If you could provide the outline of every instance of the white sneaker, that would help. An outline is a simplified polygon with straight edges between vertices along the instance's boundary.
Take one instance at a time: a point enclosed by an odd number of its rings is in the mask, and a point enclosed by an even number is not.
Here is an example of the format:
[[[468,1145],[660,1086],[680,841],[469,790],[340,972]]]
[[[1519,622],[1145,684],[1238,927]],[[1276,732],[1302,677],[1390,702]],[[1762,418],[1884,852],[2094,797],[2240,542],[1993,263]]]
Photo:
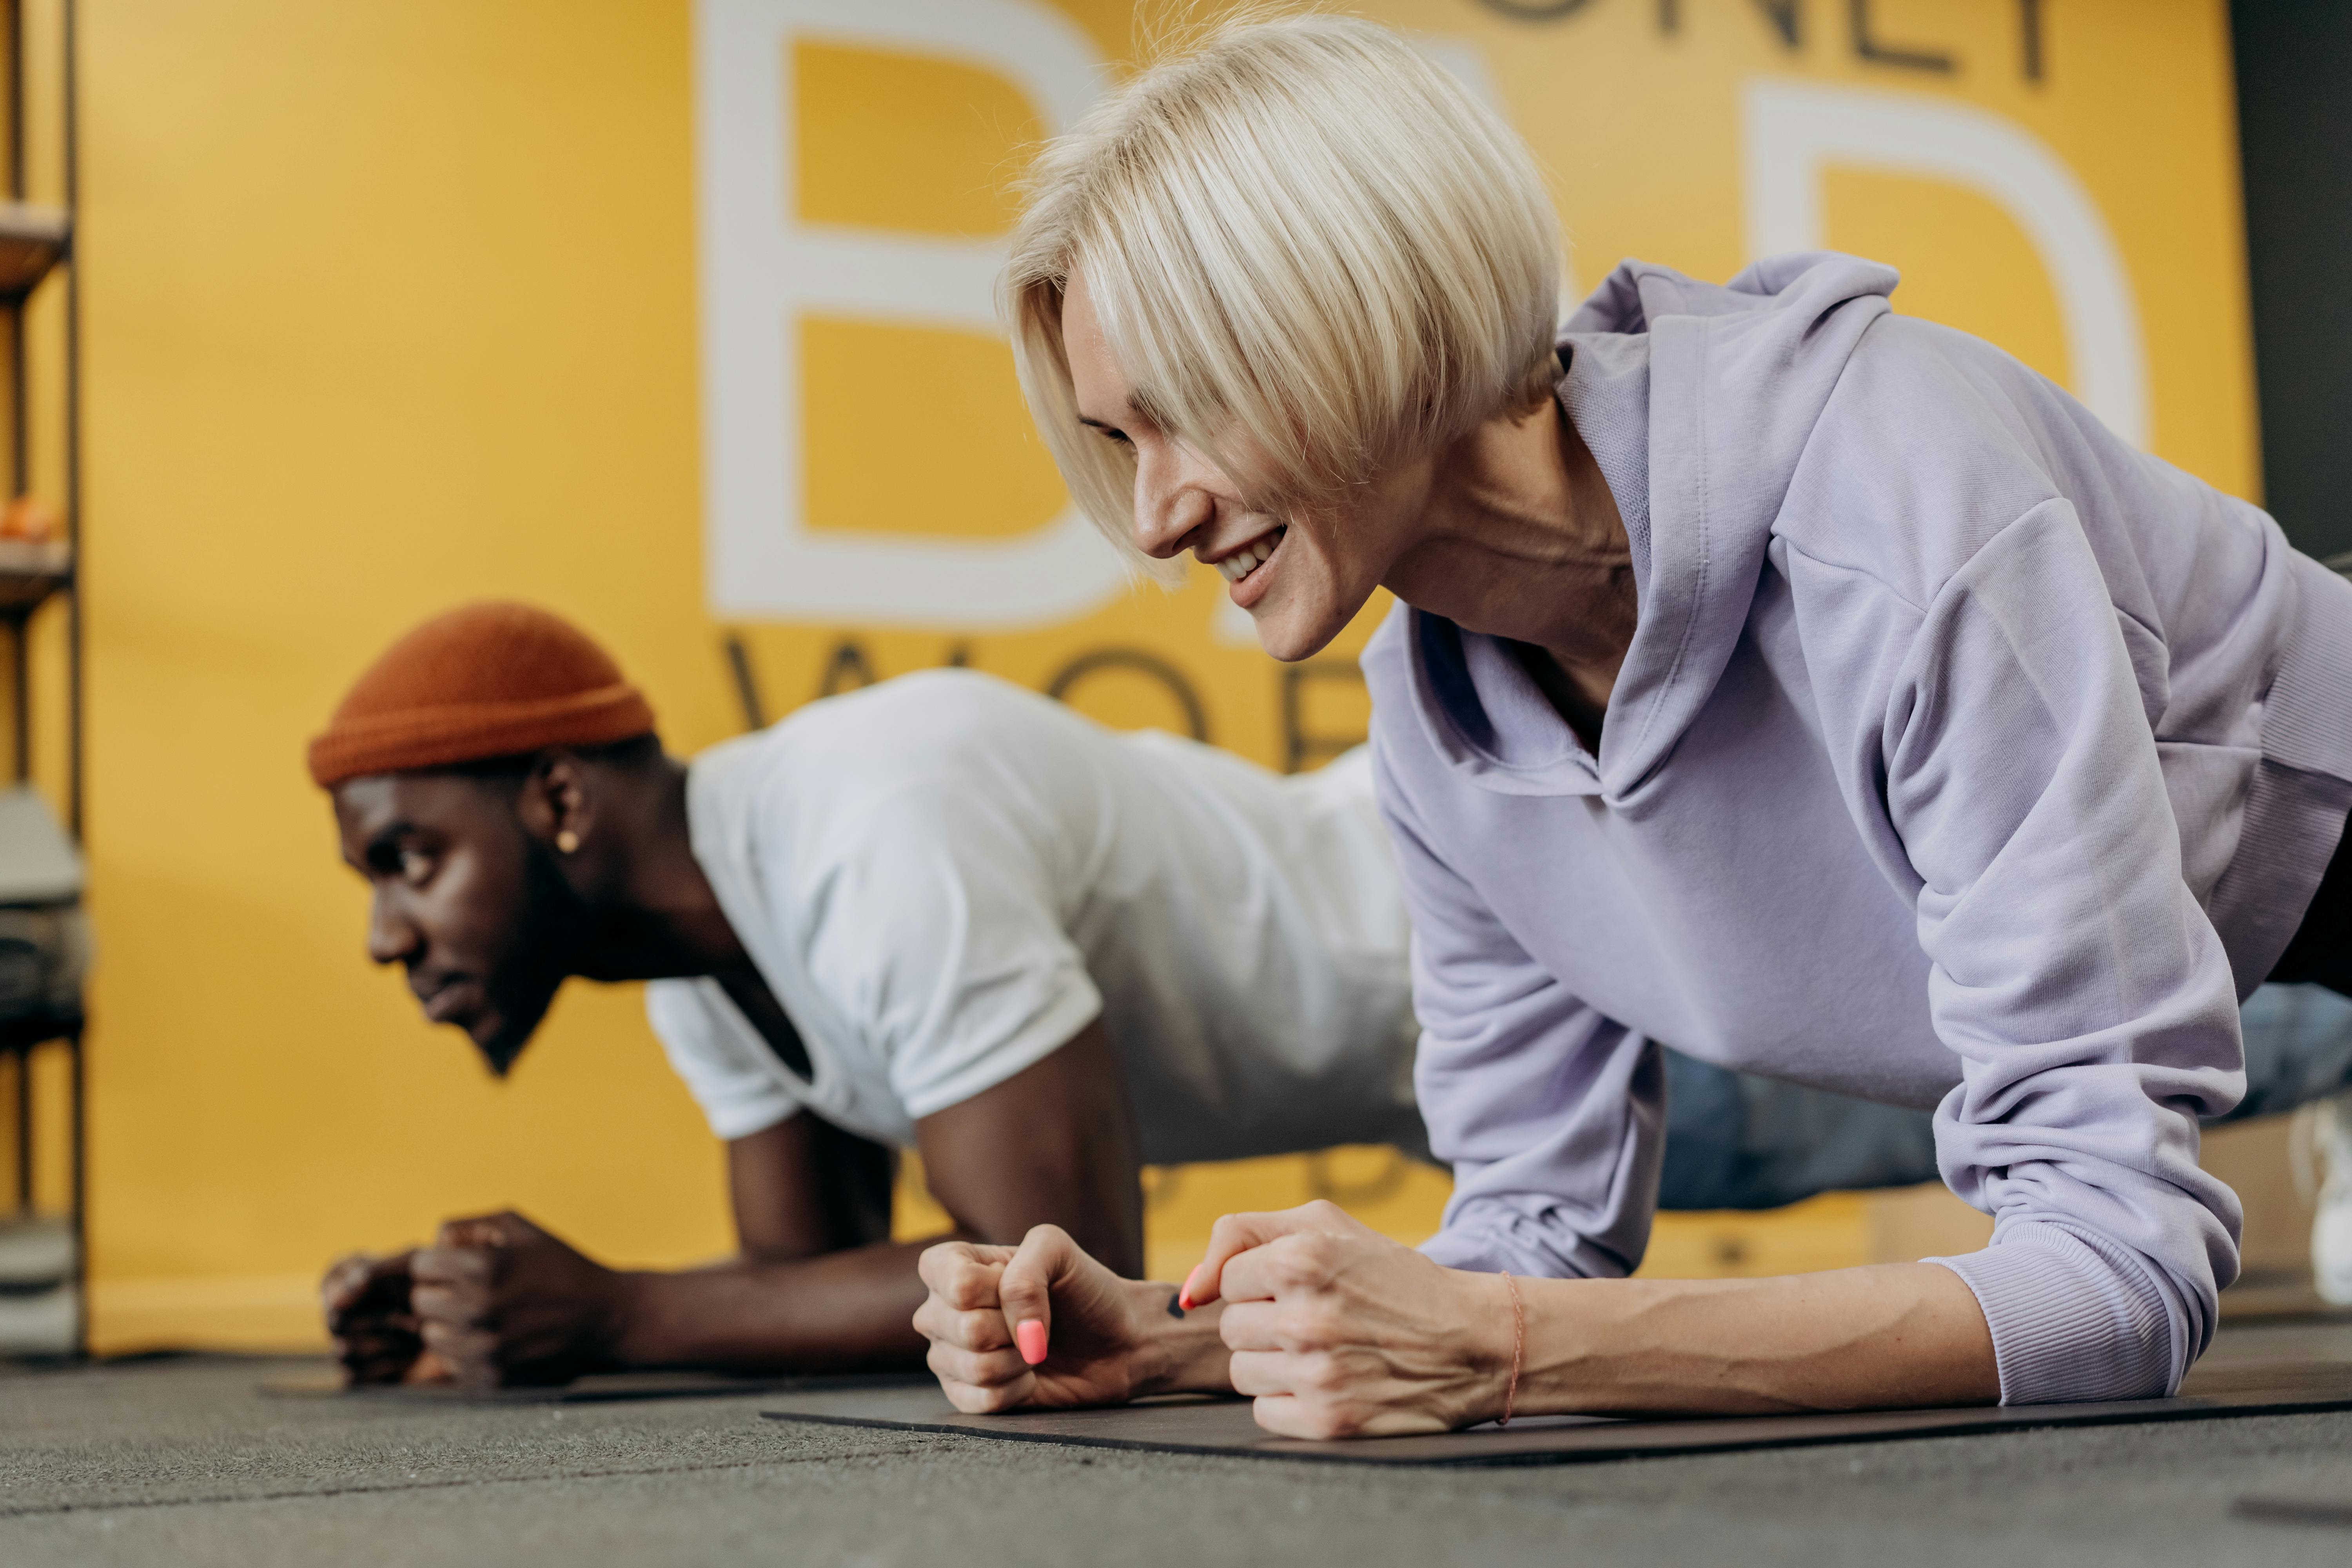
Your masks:
[[[2319,1159],[2320,1176],[2310,1251],[2314,1283],[2320,1296],[2331,1305],[2352,1306],[2352,1096],[2343,1096],[2311,1106],[2313,1140]]]

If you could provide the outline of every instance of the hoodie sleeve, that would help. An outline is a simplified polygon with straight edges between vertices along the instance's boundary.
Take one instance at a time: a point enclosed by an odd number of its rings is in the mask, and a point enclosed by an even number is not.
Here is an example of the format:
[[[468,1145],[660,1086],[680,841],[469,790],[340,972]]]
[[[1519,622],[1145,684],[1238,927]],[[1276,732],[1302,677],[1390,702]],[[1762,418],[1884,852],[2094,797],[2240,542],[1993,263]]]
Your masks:
[[[1394,841],[1413,930],[1412,955],[1413,1002],[1423,1027],[1413,1080],[1433,1157],[1451,1165],[1455,1182],[1440,1232],[1421,1249],[1442,1265],[1463,1269],[1561,1278],[1620,1278],[1637,1265],[1645,1247],[1658,1186],[1664,1136],[1664,1065],[1657,1045],[1603,1016],[1566,990],[1521,949],[1460,876],[1444,864],[1386,766],[1376,741],[1373,756],[1381,802]]]
[[[2168,1395],[2210,1338],[2220,1288],[2235,1277],[2240,1209],[2228,1187],[2199,1169],[2199,1116],[2223,1112],[2244,1092],[2234,980],[2221,942],[2183,879],[2179,842],[2155,742],[2110,596],[2071,505],[2055,498],[2033,507],[1990,539],[1920,607],[1903,602],[1873,576],[1787,552],[1813,689],[1844,710],[1823,710],[1859,822],[1876,820],[1887,872],[1916,886],[1917,939],[1930,962],[1929,1005],[1939,1036],[1960,1058],[1960,1080],[1935,1113],[1938,1166],[1953,1191],[1996,1219],[1991,1245],[1973,1256],[1937,1259],[1969,1283],[1988,1319],[2008,1404]]]

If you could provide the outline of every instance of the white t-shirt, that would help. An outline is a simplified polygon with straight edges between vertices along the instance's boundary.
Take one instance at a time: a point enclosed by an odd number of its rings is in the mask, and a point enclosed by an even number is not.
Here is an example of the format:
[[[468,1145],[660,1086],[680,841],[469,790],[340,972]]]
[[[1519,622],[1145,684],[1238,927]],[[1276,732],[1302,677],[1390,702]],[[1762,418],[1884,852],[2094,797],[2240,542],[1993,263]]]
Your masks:
[[[971,671],[926,671],[813,704],[770,729],[716,746],[691,764],[688,799],[693,849],[734,930],[803,1040],[814,1078],[793,1074],[711,979],[667,980],[648,986],[648,1012],[671,1059],[720,1139],[742,1138],[808,1107],[842,1128],[887,1144],[911,1143],[917,1120],[986,1090],[1047,1056],[1099,1015],[1125,1065],[1146,1162],[1214,1160],[1369,1142],[1426,1147],[1412,1096],[1408,927],[1396,870],[1362,752],[1289,779],[1214,749],[1158,732],[1114,733],[1045,697]]]

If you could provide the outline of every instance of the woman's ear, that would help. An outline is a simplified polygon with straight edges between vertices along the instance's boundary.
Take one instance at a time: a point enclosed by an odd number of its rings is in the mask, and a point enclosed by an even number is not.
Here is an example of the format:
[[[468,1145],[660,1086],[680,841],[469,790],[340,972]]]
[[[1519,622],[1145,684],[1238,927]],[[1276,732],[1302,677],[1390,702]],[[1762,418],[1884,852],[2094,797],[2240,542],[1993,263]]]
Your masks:
[[[1521,405],[1518,412],[1524,415],[1531,414],[1554,402],[1558,396],[1558,383],[1568,374],[1568,354],[1565,351],[1555,350],[1552,353],[1542,358],[1532,367],[1522,389]]]

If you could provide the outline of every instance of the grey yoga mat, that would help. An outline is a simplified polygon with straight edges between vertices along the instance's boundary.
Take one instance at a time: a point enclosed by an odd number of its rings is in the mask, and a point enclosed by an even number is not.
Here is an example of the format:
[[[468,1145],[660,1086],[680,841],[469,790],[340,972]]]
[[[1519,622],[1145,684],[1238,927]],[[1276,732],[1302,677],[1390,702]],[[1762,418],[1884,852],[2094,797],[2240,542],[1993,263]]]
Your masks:
[[[2065,1426],[2189,1420],[2352,1408],[2352,1329],[2331,1331],[2260,1331],[2226,1333],[2177,1398],[2109,1403],[1668,1420],[1569,1416],[1521,1418],[1504,1430],[1489,1426],[1451,1434],[1321,1442],[1278,1438],[1256,1427],[1247,1401],[1186,1398],[1152,1401],[1121,1408],[972,1416],[955,1412],[934,1386],[801,1392],[770,1401],[761,1412],[769,1419],[960,1434],[984,1437],[1141,1450],[1365,1464],[1510,1465],[1571,1463],[1668,1454],[1875,1441]]]
[[[749,1395],[804,1394],[836,1395],[845,1392],[936,1391],[936,1381],[921,1372],[764,1377],[740,1377],[694,1372],[640,1372],[592,1374],[561,1385],[467,1390],[444,1384],[343,1386],[339,1373],[323,1367],[317,1372],[266,1381],[258,1388],[263,1396],[294,1398],[330,1397],[394,1404],[580,1405],[663,1399],[735,1397]]]

